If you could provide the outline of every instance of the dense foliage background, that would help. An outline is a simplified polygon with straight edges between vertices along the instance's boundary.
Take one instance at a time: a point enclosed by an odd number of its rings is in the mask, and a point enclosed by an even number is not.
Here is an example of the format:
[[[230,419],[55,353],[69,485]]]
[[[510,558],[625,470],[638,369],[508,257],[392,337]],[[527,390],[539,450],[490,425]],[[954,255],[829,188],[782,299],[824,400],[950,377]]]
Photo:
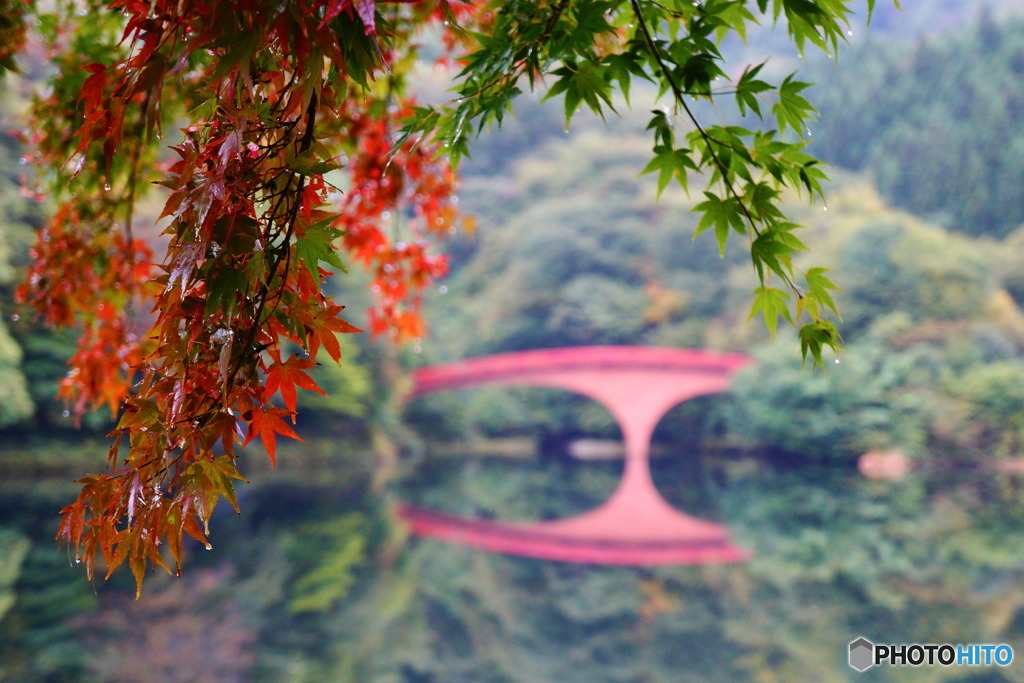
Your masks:
[[[330,397],[308,396],[299,429],[307,443],[290,445],[273,477],[254,457],[241,491],[244,515],[218,510],[214,550],[190,546],[192,570],[183,578],[155,577],[139,601],[127,575],[93,586],[53,546],[57,510],[76,488],[69,479],[103,462],[109,418],[95,413],[77,430],[52,397],[72,346],[12,307],[10,294],[45,205],[19,194],[18,144],[0,137],[0,440],[0,680],[134,680],[143,670],[155,680],[610,681],[844,679],[846,643],[858,635],[891,642],[1005,642],[1024,653],[1024,512],[1021,477],[1005,473],[1024,445],[1024,251],[1019,132],[1024,25],[1009,2],[978,6],[953,1],[906,3],[906,19],[880,6],[870,35],[855,35],[840,65],[808,64],[823,111],[811,144],[834,165],[826,210],[793,201],[816,260],[834,266],[847,348],[825,375],[802,368],[796,344],[746,322],[754,277],[741,247],[720,258],[709,240],[693,242],[695,200],[669,190],[655,204],[656,180],[637,176],[649,150],[643,111],[607,121],[583,120],[566,134],[561,107],[524,100],[500,133],[484,135],[467,164],[459,205],[477,217],[481,231],[452,238],[452,276],[425,302],[433,336],[403,351],[349,338],[342,368],[324,365],[313,372]],[[614,487],[622,462],[575,460],[568,449],[579,438],[617,438],[617,428],[603,408],[557,391],[493,389],[398,404],[405,371],[418,365],[507,350],[587,344],[643,344],[741,350],[758,358],[728,394],[683,404],[662,421],[656,436],[655,478],[665,497],[688,512],[725,522],[756,557],[744,565],[639,569],[564,565],[496,555],[407,537],[390,513],[397,497],[458,514],[506,519],[552,519],[599,504]],[[897,481],[870,481],[856,473],[856,457],[872,448],[899,448],[913,460],[912,474]],[[335,279],[355,310],[367,276],[355,272]],[[963,679],[964,671],[892,671],[892,679]],[[735,50],[756,59],[774,43],[766,33]],[[17,108],[23,83],[9,78],[3,104]],[[779,55],[779,68],[800,62],[796,55]]]

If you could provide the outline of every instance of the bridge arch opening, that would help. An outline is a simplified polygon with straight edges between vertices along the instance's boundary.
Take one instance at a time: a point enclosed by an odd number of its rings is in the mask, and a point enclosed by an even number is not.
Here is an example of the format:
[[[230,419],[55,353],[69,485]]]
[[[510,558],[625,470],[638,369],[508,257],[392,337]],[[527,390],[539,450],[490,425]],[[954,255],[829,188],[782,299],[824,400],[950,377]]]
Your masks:
[[[718,518],[717,491],[720,472],[713,457],[717,440],[722,436],[715,421],[716,409],[724,397],[718,394],[708,394],[680,403],[669,410],[656,425],[652,438],[650,463],[652,479],[659,494],[672,506],[703,518],[714,519]]]
[[[463,517],[521,522],[551,520],[579,514],[598,506],[612,494],[622,477],[623,462],[622,431],[608,408],[585,396],[562,389],[547,387],[485,385],[420,396],[406,403],[406,422],[427,444],[411,469],[410,486],[397,492],[409,504]]]

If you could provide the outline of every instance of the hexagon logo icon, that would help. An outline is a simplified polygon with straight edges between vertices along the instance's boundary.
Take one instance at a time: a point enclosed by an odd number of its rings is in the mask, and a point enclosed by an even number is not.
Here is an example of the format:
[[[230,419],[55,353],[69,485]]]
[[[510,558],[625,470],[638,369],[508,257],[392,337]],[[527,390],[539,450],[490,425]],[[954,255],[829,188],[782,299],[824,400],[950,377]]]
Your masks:
[[[849,665],[861,673],[874,665],[873,656],[874,644],[862,637],[859,638],[849,643]]]

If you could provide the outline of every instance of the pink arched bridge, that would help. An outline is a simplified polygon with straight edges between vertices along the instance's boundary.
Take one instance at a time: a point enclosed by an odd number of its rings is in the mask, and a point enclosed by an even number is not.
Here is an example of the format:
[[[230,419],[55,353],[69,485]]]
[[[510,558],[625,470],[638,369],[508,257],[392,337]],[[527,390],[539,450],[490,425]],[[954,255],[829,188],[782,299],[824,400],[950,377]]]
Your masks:
[[[649,462],[650,442],[656,424],[671,407],[690,398],[725,390],[735,372],[750,362],[747,357],[735,354],[671,348],[594,346],[527,351],[500,354],[419,369],[414,376],[414,386],[408,398],[491,384],[536,386],[564,389],[590,397],[604,405],[616,419],[624,436],[626,456],[623,478],[607,502],[582,515],[560,520],[520,523],[467,519],[401,504],[398,512],[416,534],[502,553],[560,561],[628,565],[691,564],[742,561],[750,554],[731,543],[725,526],[691,517],[670,506],[659,494],[651,478]]]

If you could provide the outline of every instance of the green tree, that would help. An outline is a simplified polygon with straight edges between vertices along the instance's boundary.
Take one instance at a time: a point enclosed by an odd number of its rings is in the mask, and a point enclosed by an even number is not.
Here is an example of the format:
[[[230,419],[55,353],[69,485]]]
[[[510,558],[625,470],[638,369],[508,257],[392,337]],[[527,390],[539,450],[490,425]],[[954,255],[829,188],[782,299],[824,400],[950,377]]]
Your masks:
[[[822,112],[815,129],[811,150],[833,165],[871,173],[888,201],[951,230],[1002,238],[1024,222],[1024,205],[1018,180],[1024,171],[1022,121],[1024,114],[1024,21],[1020,16],[998,17],[983,11],[960,30],[936,36],[924,36],[914,44],[875,38],[844,54],[842,67],[814,70],[818,84],[811,93]]]
[[[23,351],[11,334],[8,324],[20,322],[20,316],[10,304],[18,275],[19,256],[30,239],[34,213],[27,199],[19,196],[16,170],[20,166],[17,162],[20,150],[17,142],[11,135],[0,135],[0,197],[0,299],[5,303],[0,303],[0,386],[5,387],[5,399],[0,405],[0,429],[22,422],[32,415],[35,408],[26,377]],[[0,105],[0,120],[10,112],[7,105]]]

